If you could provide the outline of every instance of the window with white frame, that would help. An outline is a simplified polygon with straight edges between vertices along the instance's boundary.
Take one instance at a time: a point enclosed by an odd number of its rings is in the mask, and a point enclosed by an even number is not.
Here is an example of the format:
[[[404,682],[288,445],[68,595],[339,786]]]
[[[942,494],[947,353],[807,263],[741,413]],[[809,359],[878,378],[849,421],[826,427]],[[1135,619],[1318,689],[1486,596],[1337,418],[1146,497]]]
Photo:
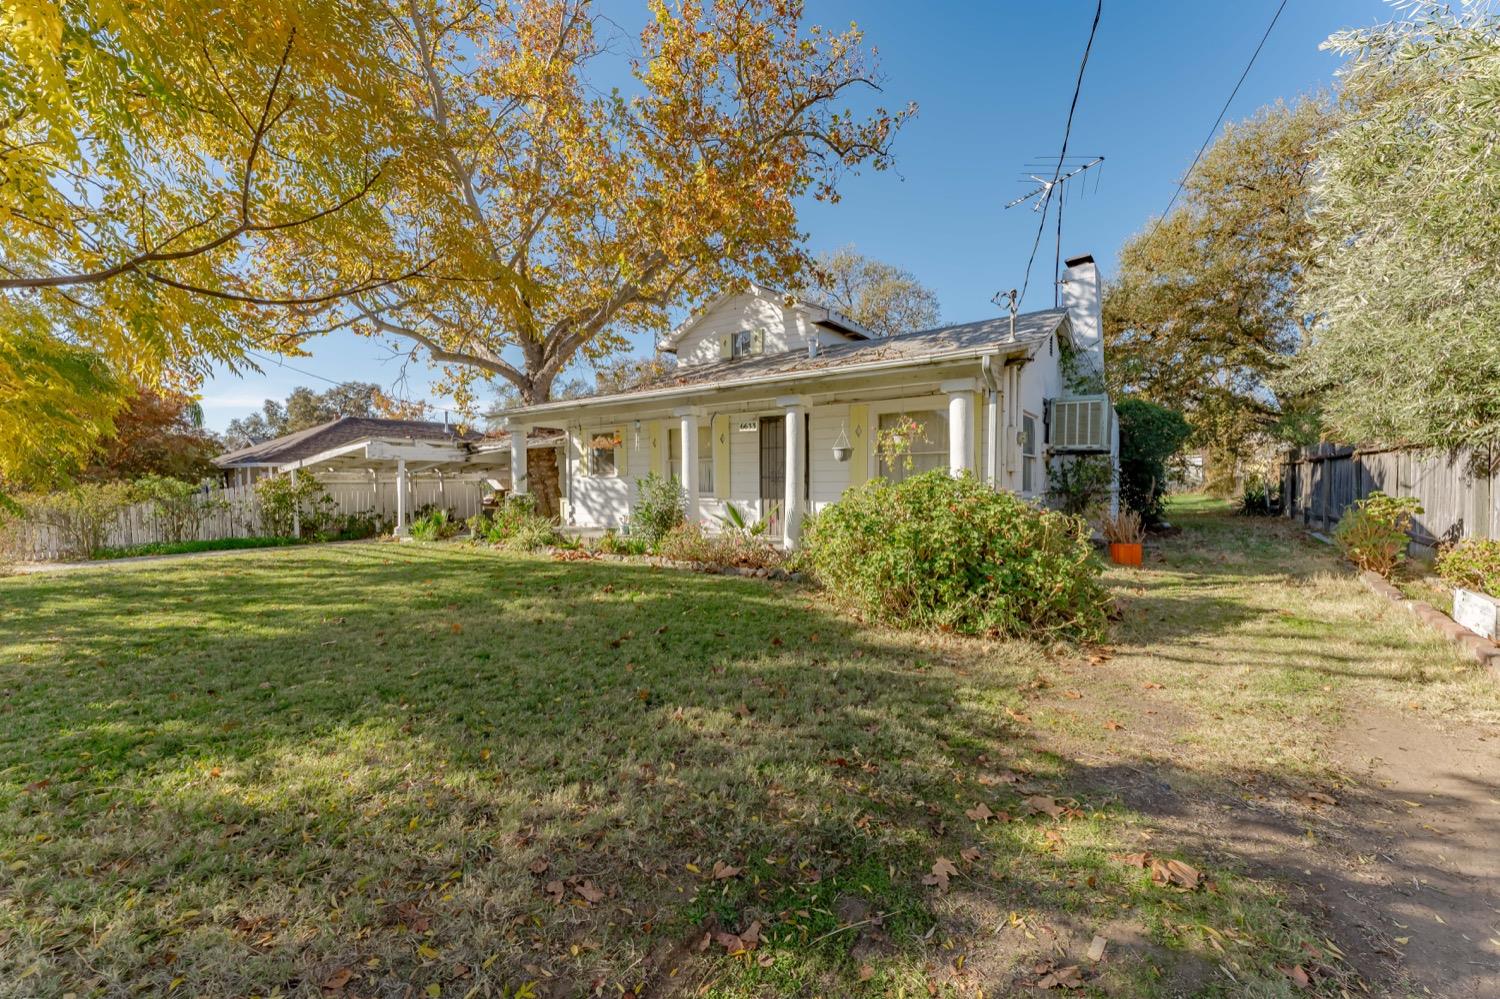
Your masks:
[[[1036,490],[1037,482],[1038,448],[1037,419],[1034,414],[1024,413],[1022,419],[1021,442],[1022,466],[1022,492],[1028,494]]]
[[[712,444],[711,428],[705,424],[697,427],[698,439],[697,463],[698,469],[698,489],[701,496],[711,496],[714,490]],[[679,428],[673,427],[668,429],[668,474],[672,479],[680,478],[682,460],[681,433]]]
[[[623,435],[617,427],[593,432],[587,439],[588,474],[598,477],[616,477],[618,467],[617,452],[623,445]]]
[[[879,460],[879,474],[891,482],[899,482],[912,475],[934,470],[947,470],[949,458],[949,445],[946,413],[940,410],[884,413],[879,416],[878,425],[882,440],[895,433],[902,437],[902,453],[894,455],[894,461],[888,461],[886,454],[881,454]]]

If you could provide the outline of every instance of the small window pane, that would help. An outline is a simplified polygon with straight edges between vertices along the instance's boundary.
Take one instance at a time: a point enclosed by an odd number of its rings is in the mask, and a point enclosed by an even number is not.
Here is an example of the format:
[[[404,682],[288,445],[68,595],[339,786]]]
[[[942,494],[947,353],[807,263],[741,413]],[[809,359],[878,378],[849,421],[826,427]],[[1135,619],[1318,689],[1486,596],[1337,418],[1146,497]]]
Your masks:
[[[732,356],[736,358],[750,354],[752,349],[752,331],[744,330],[734,334],[732,340]]]
[[[1036,482],[1037,448],[1036,418],[1029,414],[1024,414],[1022,421],[1022,493],[1030,493],[1034,491]]]
[[[701,425],[698,429],[698,469],[699,491],[701,496],[711,496],[714,492],[712,441],[711,427]]]

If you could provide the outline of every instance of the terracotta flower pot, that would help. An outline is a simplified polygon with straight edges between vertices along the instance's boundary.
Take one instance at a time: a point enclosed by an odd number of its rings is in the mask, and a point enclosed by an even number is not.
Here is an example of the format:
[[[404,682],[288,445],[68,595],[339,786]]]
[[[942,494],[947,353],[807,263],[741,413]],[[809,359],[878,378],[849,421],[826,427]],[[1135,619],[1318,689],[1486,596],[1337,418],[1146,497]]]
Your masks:
[[[1134,566],[1138,566],[1142,564],[1143,545],[1139,543],[1110,543],[1109,548],[1111,560],[1116,564]]]

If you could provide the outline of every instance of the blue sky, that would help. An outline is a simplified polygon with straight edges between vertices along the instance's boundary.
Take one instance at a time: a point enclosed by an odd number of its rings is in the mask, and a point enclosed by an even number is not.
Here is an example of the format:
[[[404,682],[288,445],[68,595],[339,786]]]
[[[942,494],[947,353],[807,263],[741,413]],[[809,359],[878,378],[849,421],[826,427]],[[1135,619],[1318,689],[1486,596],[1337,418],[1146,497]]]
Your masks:
[[[807,202],[801,220],[814,252],[852,244],[862,253],[906,267],[938,293],[946,321],[966,321],[997,313],[989,299],[998,291],[1021,285],[1038,219],[1027,207],[1004,210],[1005,203],[1035,184],[1022,181],[1023,166],[1056,155],[1095,0],[928,0],[807,0],[808,19],[833,27],[857,21],[879,53],[889,106],[916,100],[921,111],[897,139],[897,169],[848,178],[838,205]],[[1063,255],[1092,252],[1109,275],[1122,242],[1164,208],[1276,9],[1279,0],[1107,0],[1074,121],[1070,154],[1103,154],[1107,160],[1080,196],[1069,196],[1064,220]],[[1264,104],[1331,86],[1338,59],[1318,46],[1333,31],[1387,20],[1393,13],[1382,0],[1291,0],[1229,112],[1229,120],[1245,117]],[[366,380],[391,388],[404,366],[377,342],[344,333],[308,343],[311,356],[262,365],[265,374],[217,375],[201,387],[206,420],[213,430],[302,384],[327,388],[326,379]],[[1048,223],[1023,309],[1051,306],[1053,235]],[[444,404],[428,393],[426,363],[407,364],[400,394]],[[641,0],[606,0],[599,8],[627,29],[640,21]],[[650,334],[637,338],[640,353],[650,352]]]

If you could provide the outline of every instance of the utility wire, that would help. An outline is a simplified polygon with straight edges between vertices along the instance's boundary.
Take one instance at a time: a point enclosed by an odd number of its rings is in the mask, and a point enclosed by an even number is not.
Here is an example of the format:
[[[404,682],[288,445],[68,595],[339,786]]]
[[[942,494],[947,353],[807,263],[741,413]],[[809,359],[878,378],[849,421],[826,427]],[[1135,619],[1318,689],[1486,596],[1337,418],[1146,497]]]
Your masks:
[[[1073,119],[1079,99],[1084,74],[1102,13],[1102,0],[1098,0],[1087,43],[1080,65],[1066,122],[1063,140],[1052,182],[1048,187],[1043,199],[1038,227],[1026,269],[1021,292],[1022,300],[1029,285],[1029,277],[1045,227],[1047,209],[1062,172],[1067,153]]]
[[[1216,134],[1226,115],[1229,108],[1256,61],[1279,18],[1287,5],[1288,0],[1282,0],[1259,43],[1221,110],[1214,124],[1194,158],[1188,170],[1183,176],[1165,210],[1152,227],[1153,233],[1170,212],[1196,167]]]
[[[354,384],[349,381],[339,381],[286,363],[282,359],[269,356],[253,350],[246,349],[245,353],[266,363],[274,365],[310,378],[316,379],[338,387]],[[430,406],[427,402],[419,403],[401,396],[391,395],[390,398],[409,406],[423,405]]]

